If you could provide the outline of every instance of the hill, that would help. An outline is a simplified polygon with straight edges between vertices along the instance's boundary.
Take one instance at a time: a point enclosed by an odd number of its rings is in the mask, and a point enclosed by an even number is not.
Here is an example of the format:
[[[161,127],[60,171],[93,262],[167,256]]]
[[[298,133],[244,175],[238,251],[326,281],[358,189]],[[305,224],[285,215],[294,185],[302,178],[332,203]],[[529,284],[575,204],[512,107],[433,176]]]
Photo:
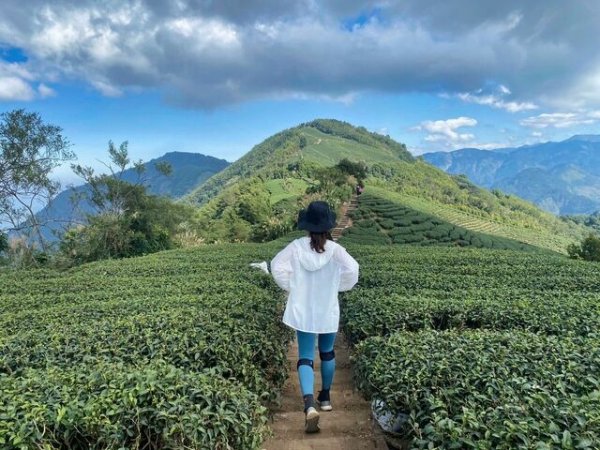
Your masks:
[[[230,162],[201,154],[181,152],[170,152],[144,164],[145,170],[142,183],[146,186],[151,194],[176,198],[182,197],[189,192],[196,186],[228,166]],[[50,205],[40,211],[38,215],[44,222],[48,222],[49,226],[44,229],[44,235],[46,239],[52,240],[56,239],[54,232],[62,230],[66,226],[73,223],[82,222],[86,213],[93,213],[93,208],[88,202],[82,201],[75,210],[71,197],[80,195],[89,191],[89,187],[85,184],[61,191]],[[155,163],[168,162],[172,168],[172,174],[168,176],[163,175],[155,167]],[[128,169],[123,174],[124,180],[134,183],[139,181],[139,176],[134,169]]]
[[[550,142],[516,148],[499,149],[492,151],[468,148],[449,152],[436,152],[423,155],[424,159],[449,173],[456,174],[464,174],[478,185],[511,193],[533,202],[542,208],[555,214],[589,214],[600,210],[600,136],[590,135],[577,135],[561,142]]]
[[[356,127],[344,122],[328,119],[318,119],[278,133],[252,148],[248,153],[233,163],[229,167],[197,187],[185,198],[191,202],[200,205],[215,197],[222,189],[248,177],[258,175],[269,178],[284,178],[301,166],[332,167],[345,157],[354,161],[377,162],[411,161],[414,159],[403,144],[399,144],[386,136],[370,132],[362,127]]]
[[[355,179],[350,177],[347,182],[340,181],[335,164],[343,159],[367,164],[367,191],[400,207],[470,232],[464,235],[470,240],[478,233],[486,236],[485,242],[511,240],[515,242],[500,247],[519,248],[519,243],[564,252],[568,244],[580,239],[586,234],[585,226],[571,222],[567,223],[525,201],[513,196],[480,188],[464,177],[450,175],[421,160],[415,160],[406,150],[405,146],[387,137],[336,120],[317,120],[280,132],[254,147],[249,153],[195,189],[185,200],[201,206],[195,226],[208,242],[221,241],[271,240],[293,229],[298,209],[314,198],[324,198],[337,207],[350,196]]]

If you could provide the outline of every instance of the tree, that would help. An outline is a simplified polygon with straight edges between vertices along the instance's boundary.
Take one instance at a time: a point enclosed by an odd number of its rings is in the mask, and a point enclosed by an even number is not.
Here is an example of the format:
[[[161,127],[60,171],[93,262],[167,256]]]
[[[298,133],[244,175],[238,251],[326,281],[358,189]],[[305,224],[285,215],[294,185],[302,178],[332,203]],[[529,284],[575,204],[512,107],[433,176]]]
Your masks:
[[[8,239],[6,235],[1,230],[0,232],[0,254],[8,249]]]
[[[39,114],[20,109],[0,114],[0,222],[8,226],[7,231],[25,235],[32,246],[34,240],[41,246],[42,252],[48,249],[40,229],[45,225],[36,215],[36,211],[47,205],[60,189],[60,184],[50,178],[51,171],[66,161],[74,159],[75,155],[70,149],[70,144],[63,135],[60,127],[44,123]]]
[[[579,245],[571,244],[567,249],[569,254],[571,258],[582,259],[589,261],[600,261],[600,237],[595,236],[591,234],[583,240]]]
[[[364,162],[353,162],[345,158],[340,160],[337,166],[342,172],[354,176],[360,183],[367,177],[368,173],[368,168]]]
[[[87,225],[74,228],[65,233],[61,242],[61,251],[73,261],[79,263],[108,258],[117,258],[141,255],[171,248],[176,227],[191,216],[191,207],[181,204],[176,204],[168,199],[147,194],[143,177],[145,166],[142,161],[132,163],[128,155],[127,142],[123,142],[118,148],[110,141],[108,150],[111,162],[107,166],[110,173],[97,175],[92,168],[79,165],[71,165],[74,172],[88,183],[90,189],[82,194],[96,209],[95,214],[87,214]],[[124,173],[131,164],[139,176],[136,183],[131,183],[122,179]],[[159,163],[155,165],[159,172],[168,176],[172,170],[168,163]]]

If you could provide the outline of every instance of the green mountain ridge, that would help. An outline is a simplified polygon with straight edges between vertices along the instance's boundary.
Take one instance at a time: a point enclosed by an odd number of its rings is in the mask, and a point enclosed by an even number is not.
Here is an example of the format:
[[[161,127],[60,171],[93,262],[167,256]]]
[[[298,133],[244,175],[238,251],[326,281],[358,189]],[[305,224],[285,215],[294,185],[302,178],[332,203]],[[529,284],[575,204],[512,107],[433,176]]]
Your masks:
[[[352,186],[339,184],[328,190],[319,189],[322,183],[320,175],[344,159],[367,165],[366,187],[368,191],[387,201],[467,231],[513,241],[564,253],[567,245],[582,238],[590,229],[572,222],[568,223],[522,199],[496,190],[491,192],[475,185],[463,176],[450,175],[422,160],[414,158],[403,145],[387,137],[347,123],[329,119],[319,119],[280,132],[260,143],[240,159],[193,190],[184,200],[200,206],[197,225],[199,230],[204,230],[207,242],[224,241],[269,240],[285,234],[293,228],[298,208],[317,198],[324,198],[334,206],[338,206],[352,194]]]
[[[398,143],[386,136],[371,132],[362,127],[355,127],[347,123],[331,119],[318,119],[283,131],[268,138],[254,147],[246,154],[226,168],[200,185],[186,196],[186,200],[192,203],[201,205],[213,198],[224,188],[245,177],[261,175],[269,178],[286,177],[289,173],[291,168],[303,164],[325,167],[333,166],[346,157],[355,161],[376,162],[413,161],[414,157],[407,151],[406,146]]]

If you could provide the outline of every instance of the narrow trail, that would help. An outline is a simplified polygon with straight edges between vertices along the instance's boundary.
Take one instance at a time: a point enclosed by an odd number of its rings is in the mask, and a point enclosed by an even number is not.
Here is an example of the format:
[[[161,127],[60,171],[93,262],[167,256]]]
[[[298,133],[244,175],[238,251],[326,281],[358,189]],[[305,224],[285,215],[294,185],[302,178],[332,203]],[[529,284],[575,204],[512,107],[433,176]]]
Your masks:
[[[369,402],[364,400],[353,384],[348,346],[342,333],[337,336],[335,347],[336,359],[336,371],[331,393],[333,411],[329,412],[320,411],[320,432],[307,435],[304,431],[304,422],[303,403],[296,368],[298,348],[295,340],[288,350],[288,363],[290,367],[290,374],[283,389],[281,407],[274,412],[273,421],[271,425],[274,436],[262,445],[264,450],[388,450],[382,436],[374,429]],[[348,214],[357,207],[357,199],[355,195],[350,203],[343,208],[343,214],[336,229],[331,232],[336,241],[345,228],[351,224]],[[317,355],[314,362],[315,378],[315,396],[320,388],[320,361]]]

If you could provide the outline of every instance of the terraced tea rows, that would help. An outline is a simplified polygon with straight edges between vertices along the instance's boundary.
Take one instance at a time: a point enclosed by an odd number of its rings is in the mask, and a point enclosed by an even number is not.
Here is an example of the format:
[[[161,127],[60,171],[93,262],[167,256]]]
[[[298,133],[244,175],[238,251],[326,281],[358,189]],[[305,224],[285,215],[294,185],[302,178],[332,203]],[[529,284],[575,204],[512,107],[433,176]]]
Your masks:
[[[437,217],[397,203],[370,193],[364,193],[361,199],[359,208],[351,214],[353,221],[353,227],[346,230],[342,242],[366,244],[407,244],[430,245],[463,246],[527,250],[533,249],[533,247],[517,241],[489,234],[482,233],[463,227],[458,226]],[[487,230],[492,224],[484,222],[487,228],[479,227],[478,230]]]
[[[348,250],[361,262],[360,288],[344,295],[342,317],[344,332],[356,345],[355,362],[358,385],[369,398],[381,400],[382,409],[395,417],[402,413],[406,419],[396,431],[408,448],[547,449],[595,449],[600,447],[600,298],[600,268],[596,265],[573,261],[558,255],[509,251],[407,246],[391,247],[351,245]]]
[[[566,239],[564,230],[551,234],[545,230],[521,227],[517,228],[508,224],[494,221],[487,217],[477,217],[465,211],[461,211],[455,208],[421,198],[392,192],[380,186],[369,186],[368,191],[377,196],[422,213],[434,216],[440,219],[471,231],[491,234],[508,239],[514,240],[542,248],[546,248],[561,253],[566,253],[566,249],[569,244],[582,238],[584,234],[575,234],[572,239]]]
[[[281,296],[268,275],[248,268],[250,261],[269,259],[275,250],[265,245],[226,245],[193,250],[165,252],[147,257],[91,264],[62,273],[46,270],[1,274],[0,282],[0,448],[83,448],[96,449],[119,448],[190,448],[247,449],[258,448],[267,432],[267,404],[275,398],[287,375],[286,345],[291,334],[280,324]]]

